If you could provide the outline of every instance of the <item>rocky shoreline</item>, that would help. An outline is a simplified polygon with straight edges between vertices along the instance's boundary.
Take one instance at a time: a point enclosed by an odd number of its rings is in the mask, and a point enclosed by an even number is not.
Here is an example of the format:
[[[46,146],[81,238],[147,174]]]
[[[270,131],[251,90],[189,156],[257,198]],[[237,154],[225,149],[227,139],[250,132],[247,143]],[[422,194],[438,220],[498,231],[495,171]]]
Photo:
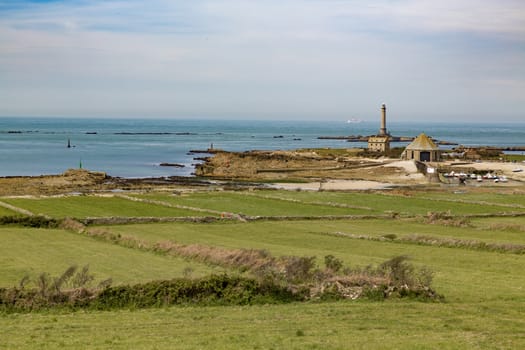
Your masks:
[[[123,178],[110,176],[105,173],[73,168],[60,175],[20,176],[0,177],[0,196],[30,196],[78,193],[163,190],[170,191],[205,187],[238,188],[255,187],[314,190],[347,190],[382,189],[400,186],[417,186],[429,184],[429,178],[417,168],[413,161],[403,161],[398,159],[381,157],[375,158],[368,158],[358,156],[360,149],[304,149],[289,151],[261,151],[229,152],[216,149],[200,150],[193,150],[194,155],[200,153],[207,156],[199,157],[202,163],[196,164],[194,176],[185,177],[177,176],[150,178]],[[497,186],[522,186],[525,181],[525,171],[520,170],[525,164],[518,163],[487,161],[451,161],[428,164],[442,171],[460,173],[464,172],[491,173],[505,176],[510,181]],[[455,179],[441,181],[443,185],[457,185]],[[469,180],[472,186],[492,185],[488,180],[482,184]]]

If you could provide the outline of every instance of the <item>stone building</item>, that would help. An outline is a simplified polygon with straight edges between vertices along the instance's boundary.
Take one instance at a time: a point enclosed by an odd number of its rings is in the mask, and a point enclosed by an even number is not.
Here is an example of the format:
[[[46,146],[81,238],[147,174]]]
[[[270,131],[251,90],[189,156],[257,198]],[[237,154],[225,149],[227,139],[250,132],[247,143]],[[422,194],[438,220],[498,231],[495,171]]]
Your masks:
[[[402,154],[402,159],[409,160],[415,160],[425,162],[429,162],[440,161],[440,154],[439,147],[428,136],[422,133],[411,142],[405,149]]]
[[[387,131],[386,126],[386,105],[382,103],[381,112],[381,123],[378,135],[373,135],[368,137],[368,150],[374,152],[387,152],[390,148],[390,135]]]
[[[368,150],[374,152],[385,152],[389,150],[390,148],[390,136],[388,135],[374,135],[368,137]]]

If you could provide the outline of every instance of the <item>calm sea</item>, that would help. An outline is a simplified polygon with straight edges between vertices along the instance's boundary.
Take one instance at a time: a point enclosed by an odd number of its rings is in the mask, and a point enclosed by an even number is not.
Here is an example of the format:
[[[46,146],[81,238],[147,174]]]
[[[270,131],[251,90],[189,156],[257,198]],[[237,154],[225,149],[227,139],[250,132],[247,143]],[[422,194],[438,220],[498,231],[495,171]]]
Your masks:
[[[104,171],[113,176],[132,177],[189,176],[193,171],[194,157],[203,156],[187,154],[191,150],[212,147],[232,151],[239,151],[257,149],[293,149],[311,147],[365,147],[360,143],[349,143],[343,140],[319,140],[318,136],[364,135],[375,134],[379,127],[378,122],[348,123],[344,121],[337,122],[297,121],[260,121],[218,120],[136,119],[16,118],[0,118],[0,176],[58,174],[70,168],[82,167],[91,170]],[[451,141],[466,145],[525,146],[525,123],[498,124],[393,123],[387,126],[390,133],[397,136],[417,136],[421,131],[439,140]],[[158,166],[162,162],[184,164],[185,168],[164,167]],[[68,139],[72,147],[67,148]]]

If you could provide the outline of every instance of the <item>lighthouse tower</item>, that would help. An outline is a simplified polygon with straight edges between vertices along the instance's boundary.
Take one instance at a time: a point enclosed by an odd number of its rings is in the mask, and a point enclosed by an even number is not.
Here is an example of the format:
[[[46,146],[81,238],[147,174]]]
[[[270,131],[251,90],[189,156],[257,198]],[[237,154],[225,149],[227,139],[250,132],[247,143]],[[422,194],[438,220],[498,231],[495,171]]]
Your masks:
[[[383,153],[387,152],[390,148],[390,142],[391,138],[386,128],[386,105],[382,103],[381,110],[381,124],[378,135],[372,135],[368,137],[368,150],[374,152],[379,152]]]
[[[386,105],[383,103],[381,107],[381,125],[379,131],[379,135],[388,135],[386,127]]]

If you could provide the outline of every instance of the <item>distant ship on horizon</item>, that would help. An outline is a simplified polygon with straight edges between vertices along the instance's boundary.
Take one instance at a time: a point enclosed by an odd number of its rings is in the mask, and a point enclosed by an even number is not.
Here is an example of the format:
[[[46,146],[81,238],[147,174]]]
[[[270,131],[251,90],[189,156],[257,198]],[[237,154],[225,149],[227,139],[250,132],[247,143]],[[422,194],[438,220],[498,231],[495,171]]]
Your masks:
[[[363,122],[363,120],[358,118],[350,118],[352,119],[348,119],[347,122],[348,123],[350,124],[361,123]]]

